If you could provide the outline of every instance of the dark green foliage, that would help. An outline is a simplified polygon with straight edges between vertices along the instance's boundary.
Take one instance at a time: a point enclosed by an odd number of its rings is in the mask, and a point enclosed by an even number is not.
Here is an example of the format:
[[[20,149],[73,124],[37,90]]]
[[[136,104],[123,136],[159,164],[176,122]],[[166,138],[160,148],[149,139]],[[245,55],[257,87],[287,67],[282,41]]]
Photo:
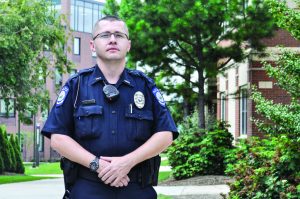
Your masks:
[[[9,140],[7,135],[5,126],[0,126],[0,175],[3,171],[19,173],[24,173],[25,169],[21,158],[21,155],[17,139],[14,135],[10,135]]]
[[[22,175],[25,171],[25,168],[23,164],[23,162],[21,156],[20,148],[19,146],[17,137],[16,137],[12,135],[11,135],[10,139],[12,147],[14,152],[15,160],[15,168],[14,172],[17,173],[21,173]]]
[[[3,159],[4,165],[4,171],[8,171],[11,170],[12,166],[12,160],[10,154],[9,146],[9,142],[7,138],[6,130],[5,126],[0,126],[0,145],[1,155]]]
[[[234,199],[255,199],[282,198],[297,199],[300,193],[299,187],[300,179],[300,161],[299,144],[290,140],[285,136],[281,136],[277,138],[269,138],[261,140],[258,138],[254,137],[248,140],[241,140],[235,149],[230,154],[226,156],[227,165],[226,173],[234,178],[235,182],[230,185],[230,190],[229,198]]]
[[[4,171],[4,164],[1,152],[0,150],[0,176]],[[0,137],[0,139],[1,139],[1,138]]]
[[[9,154],[11,158],[11,164],[8,170],[10,172],[15,172],[16,170],[16,156],[13,146],[14,148],[13,144],[14,146],[13,139],[14,141],[13,135],[10,135],[10,136],[8,140],[8,148]]]
[[[180,136],[173,144],[168,150],[168,154],[169,162],[173,169],[173,176],[177,179],[182,179],[199,175],[214,174],[224,174],[225,165],[224,164],[224,157],[228,150],[232,149],[232,143],[233,139],[232,135],[228,131],[223,123],[219,123],[213,127],[210,131],[206,132],[201,132],[197,125],[197,111],[191,116],[187,117],[180,127]]]

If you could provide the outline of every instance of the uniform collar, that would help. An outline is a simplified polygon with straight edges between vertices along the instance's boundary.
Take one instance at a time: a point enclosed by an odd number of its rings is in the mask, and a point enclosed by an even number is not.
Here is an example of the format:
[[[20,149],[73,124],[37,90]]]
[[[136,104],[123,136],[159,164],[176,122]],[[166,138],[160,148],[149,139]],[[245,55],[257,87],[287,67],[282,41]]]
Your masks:
[[[102,83],[103,81],[107,82],[107,81],[104,76],[102,72],[98,66],[97,64],[93,67],[95,67],[95,69],[89,82],[89,85],[93,85],[97,83],[98,82]],[[125,68],[120,77],[119,81],[117,83],[117,87],[124,83],[126,85],[133,87],[135,86],[135,83],[133,79],[128,73],[128,69]]]

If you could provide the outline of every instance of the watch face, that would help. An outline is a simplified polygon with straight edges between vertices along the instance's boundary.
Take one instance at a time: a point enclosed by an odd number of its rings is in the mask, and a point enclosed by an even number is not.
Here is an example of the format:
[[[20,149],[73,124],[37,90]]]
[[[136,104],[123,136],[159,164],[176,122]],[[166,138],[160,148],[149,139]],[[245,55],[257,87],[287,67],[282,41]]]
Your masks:
[[[99,160],[95,160],[91,162],[89,166],[90,166],[90,170],[94,171],[98,171],[96,170],[100,167],[99,166],[97,161]]]

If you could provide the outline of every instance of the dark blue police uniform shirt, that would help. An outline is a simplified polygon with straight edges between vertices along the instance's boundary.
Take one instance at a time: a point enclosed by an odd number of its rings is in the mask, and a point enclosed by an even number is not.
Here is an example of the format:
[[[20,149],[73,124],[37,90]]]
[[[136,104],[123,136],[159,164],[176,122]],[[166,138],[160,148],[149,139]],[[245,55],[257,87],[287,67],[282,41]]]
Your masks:
[[[115,87],[119,90],[120,94],[118,99],[114,102],[109,102],[105,97],[103,92],[104,82],[108,83],[97,65],[91,68],[82,70],[74,76],[70,78],[62,89],[56,102],[53,107],[45,124],[42,130],[42,134],[50,138],[52,134],[61,134],[70,136],[74,139],[87,150],[97,156],[121,156],[130,153],[148,140],[154,133],[162,131],[171,131],[173,134],[173,139],[177,138],[178,134],[177,128],[163,99],[153,80],[147,77],[141,71],[125,69]],[[144,106],[139,108],[134,100],[134,96],[138,91],[142,93],[144,97],[144,102],[139,102]]]

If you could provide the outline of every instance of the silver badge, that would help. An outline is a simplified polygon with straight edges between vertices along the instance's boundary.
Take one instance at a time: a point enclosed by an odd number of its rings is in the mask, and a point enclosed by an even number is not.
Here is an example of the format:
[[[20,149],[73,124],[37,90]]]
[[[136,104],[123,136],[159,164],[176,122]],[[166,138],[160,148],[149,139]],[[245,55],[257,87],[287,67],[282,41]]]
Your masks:
[[[142,92],[138,91],[134,94],[134,102],[136,106],[140,109],[142,109],[144,107],[145,103],[145,98]]]

